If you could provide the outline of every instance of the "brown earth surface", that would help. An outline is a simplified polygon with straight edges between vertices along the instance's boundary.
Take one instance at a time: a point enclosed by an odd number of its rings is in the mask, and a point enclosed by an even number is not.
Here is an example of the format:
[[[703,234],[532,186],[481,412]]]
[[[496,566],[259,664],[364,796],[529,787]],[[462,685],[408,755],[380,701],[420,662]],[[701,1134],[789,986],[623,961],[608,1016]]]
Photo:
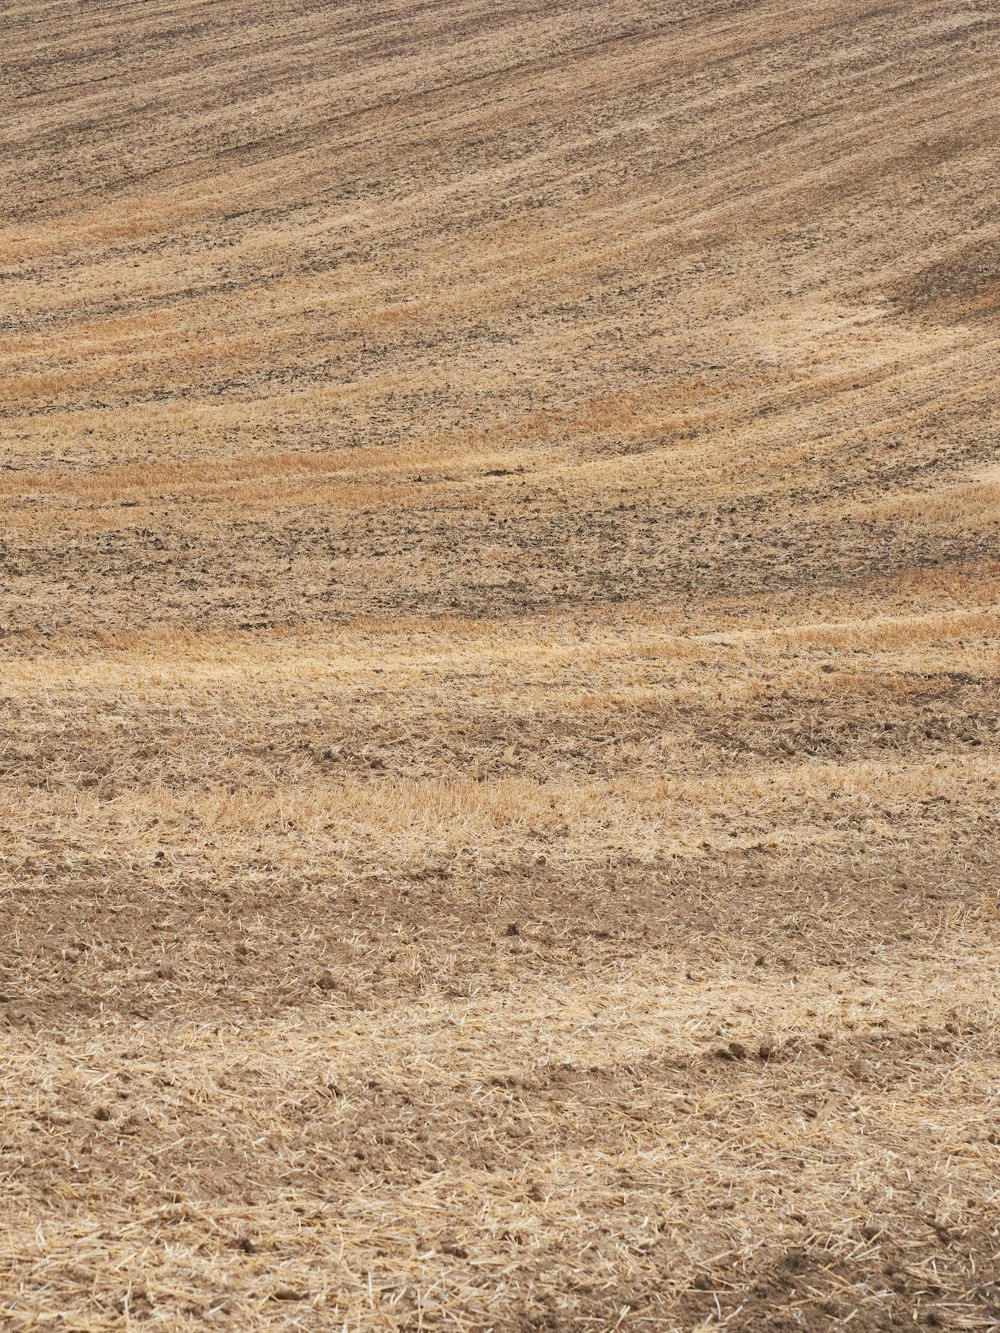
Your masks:
[[[1000,397],[1000,15],[979,2],[674,3],[159,0],[144,4],[6,3],[0,101],[0,1326],[16,1330],[129,1328],[581,1330],[996,1328],[1000,1322]]]

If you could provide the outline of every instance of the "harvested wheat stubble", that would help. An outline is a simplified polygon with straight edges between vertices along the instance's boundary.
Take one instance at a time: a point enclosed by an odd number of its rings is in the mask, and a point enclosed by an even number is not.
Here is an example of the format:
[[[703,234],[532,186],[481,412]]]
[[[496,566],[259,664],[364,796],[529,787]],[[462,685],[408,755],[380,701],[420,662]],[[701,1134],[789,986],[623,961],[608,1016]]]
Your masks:
[[[7,7],[0,101],[0,509],[0,1324],[11,1329],[784,1329],[995,1328],[999,1322],[1000,560],[996,160],[1000,24],[983,3],[472,3],[126,5],[27,0]]]

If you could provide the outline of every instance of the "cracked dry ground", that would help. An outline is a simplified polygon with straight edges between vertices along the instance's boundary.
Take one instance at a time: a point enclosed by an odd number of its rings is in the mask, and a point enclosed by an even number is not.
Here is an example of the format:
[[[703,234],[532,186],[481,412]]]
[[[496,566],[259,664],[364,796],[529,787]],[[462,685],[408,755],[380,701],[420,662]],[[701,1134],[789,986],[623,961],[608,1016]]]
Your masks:
[[[9,1329],[783,1329],[994,1328],[999,1318],[1000,1120],[997,1105],[1000,598],[998,16],[988,3],[406,3],[59,3],[6,5],[0,156],[0,932],[0,1324]]]

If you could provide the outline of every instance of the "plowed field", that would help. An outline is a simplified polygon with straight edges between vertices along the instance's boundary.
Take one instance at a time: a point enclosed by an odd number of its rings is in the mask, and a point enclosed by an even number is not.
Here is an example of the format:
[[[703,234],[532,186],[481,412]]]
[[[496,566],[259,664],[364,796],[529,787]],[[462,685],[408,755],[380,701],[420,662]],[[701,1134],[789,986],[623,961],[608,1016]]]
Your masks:
[[[979,0],[728,2],[205,0],[0,4],[0,1325],[20,1329],[581,1330],[995,1328],[1000,1320],[1000,395],[1000,17]]]

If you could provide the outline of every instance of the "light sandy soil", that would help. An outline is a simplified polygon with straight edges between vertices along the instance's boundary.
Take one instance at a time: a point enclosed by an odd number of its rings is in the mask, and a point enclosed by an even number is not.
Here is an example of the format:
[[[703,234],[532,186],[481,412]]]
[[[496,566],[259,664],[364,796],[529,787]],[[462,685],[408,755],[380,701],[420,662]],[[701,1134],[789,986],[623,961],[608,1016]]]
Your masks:
[[[580,1330],[994,1328],[1000,1320],[1000,987],[1000,222],[1000,21],[992,3],[371,2],[15,3],[3,5],[0,137],[0,1325],[14,1330],[131,1328]]]

